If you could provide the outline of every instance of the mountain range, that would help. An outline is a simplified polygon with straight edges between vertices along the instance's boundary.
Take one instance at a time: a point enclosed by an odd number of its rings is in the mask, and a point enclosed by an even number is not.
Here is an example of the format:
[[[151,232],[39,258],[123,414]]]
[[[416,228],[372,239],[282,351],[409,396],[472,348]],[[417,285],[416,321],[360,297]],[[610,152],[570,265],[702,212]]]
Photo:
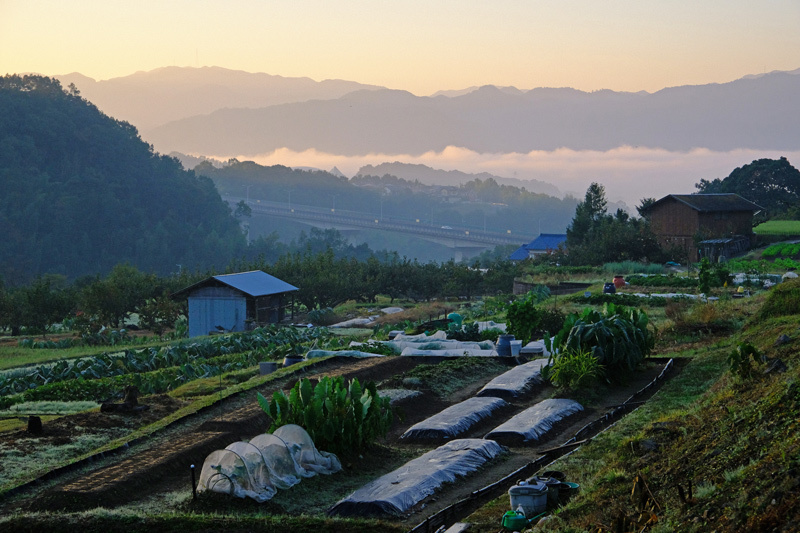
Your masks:
[[[521,153],[562,148],[604,151],[625,145],[679,151],[701,148],[723,151],[738,149],[796,150],[800,143],[800,70],[748,76],[728,83],[673,87],[654,92],[581,91],[568,88],[537,88],[525,91],[510,87],[487,86],[459,91],[443,91],[433,96],[416,96],[411,93],[340,80],[321,81],[242,72],[215,67],[193,68],[169,67],[98,82],[77,74],[58,76],[64,86],[74,82],[83,96],[114,117],[130,121],[159,151],[224,156],[265,154],[282,147],[297,151],[312,149],[340,155],[387,154],[419,154],[455,146],[483,153]]]
[[[141,132],[144,138],[161,150],[220,155],[232,154],[257,155],[285,147],[298,152],[310,149],[349,156],[373,153],[417,155],[456,146],[482,153],[521,153],[562,148],[603,151],[626,145],[680,151],[702,148],[720,151],[739,149],[796,149],[800,142],[800,76],[794,73],[778,73],[721,84],[675,87],[652,93],[626,93],[610,91],[583,92],[572,89],[534,89],[517,95],[490,85],[460,96],[419,97],[401,90],[359,90],[334,99],[288,103],[253,109],[221,109],[206,115],[189,117]]]

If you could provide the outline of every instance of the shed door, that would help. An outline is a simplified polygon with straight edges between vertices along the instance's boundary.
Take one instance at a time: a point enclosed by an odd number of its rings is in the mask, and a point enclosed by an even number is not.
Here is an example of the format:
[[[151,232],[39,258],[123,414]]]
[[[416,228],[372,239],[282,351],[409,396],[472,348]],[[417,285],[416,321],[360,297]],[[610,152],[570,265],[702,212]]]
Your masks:
[[[246,300],[242,298],[220,297],[189,297],[188,301],[189,311],[189,337],[207,335],[213,331],[219,331],[216,326],[221,326],[227,331],[244,331],[246,312]]]

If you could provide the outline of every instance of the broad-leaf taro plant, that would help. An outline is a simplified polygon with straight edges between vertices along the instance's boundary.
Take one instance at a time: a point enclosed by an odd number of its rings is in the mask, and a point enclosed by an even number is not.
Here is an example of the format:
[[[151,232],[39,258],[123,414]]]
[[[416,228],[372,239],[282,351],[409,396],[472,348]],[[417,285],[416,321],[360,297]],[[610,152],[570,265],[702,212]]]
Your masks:
[[[295,384],[288,397],[281,391],[275,391],[271,402],[259,393],[257,397],[259,405],[273,420],[270,432],[285,424],[298,424],[307,431],[317,447],[344,456],[352,456],[372,445],[377,438],[386,434],[393,420],[393,415],[389,400],[379,396],[374,382],[368,382],[363,388],[355,378],[348,385],[342,376],[332,378],[324,375],[314,387],[307,377]]]

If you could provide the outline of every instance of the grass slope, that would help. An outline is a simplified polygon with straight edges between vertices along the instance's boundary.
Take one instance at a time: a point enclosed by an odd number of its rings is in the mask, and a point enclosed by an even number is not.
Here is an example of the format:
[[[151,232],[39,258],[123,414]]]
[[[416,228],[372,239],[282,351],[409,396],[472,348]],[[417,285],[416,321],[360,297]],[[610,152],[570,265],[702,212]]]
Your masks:
[[[612,532],[792,531],[800,521],[800,411],[798,315],[774,316],[749,321],[737,337],[708,342],[703,350],[694,345],[694,358],[681,374],[665,385],[649,402],[573,454],[559,460],[552,468],[566,472],[569,479],[581,484],[582,494],[535,530],[564,533],[581,531]],[[753,377],[742,379],[728,371],[728,355],[741,340],[753,343],[769,361],[757,364]],[[477,531],[495,531],[498,518],[508,509],[508,498],[499,498],[470,517]],[[765,372],[769,365],[779,358],[787,370]],[[784,334],[790,339],[779,345],[775,339]],[[800,292],[800,285],[786,286]]]

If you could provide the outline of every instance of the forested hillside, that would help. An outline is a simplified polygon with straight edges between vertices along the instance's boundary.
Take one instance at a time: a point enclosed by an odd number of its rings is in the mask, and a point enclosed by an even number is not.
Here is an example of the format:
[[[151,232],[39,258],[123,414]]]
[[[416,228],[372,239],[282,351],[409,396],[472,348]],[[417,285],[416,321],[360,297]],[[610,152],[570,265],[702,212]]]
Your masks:
[[[58,273],[71,277],[108,272],[117,263],[128,262],[143,270],[163,274],[183,268],[199,268],[225,264],[245,247],[244,238],[227,205],[222,202],[211,180],[183,170],[178,160],[156,154],[151,146],[141,140],[135,127],[104,115],[73,87],[65,91],[58,81],[46,77],[13,75],[0,78],[0,182],[3,192],[0,196],[0,271],[8,284],[23,283],[42,273]]]

